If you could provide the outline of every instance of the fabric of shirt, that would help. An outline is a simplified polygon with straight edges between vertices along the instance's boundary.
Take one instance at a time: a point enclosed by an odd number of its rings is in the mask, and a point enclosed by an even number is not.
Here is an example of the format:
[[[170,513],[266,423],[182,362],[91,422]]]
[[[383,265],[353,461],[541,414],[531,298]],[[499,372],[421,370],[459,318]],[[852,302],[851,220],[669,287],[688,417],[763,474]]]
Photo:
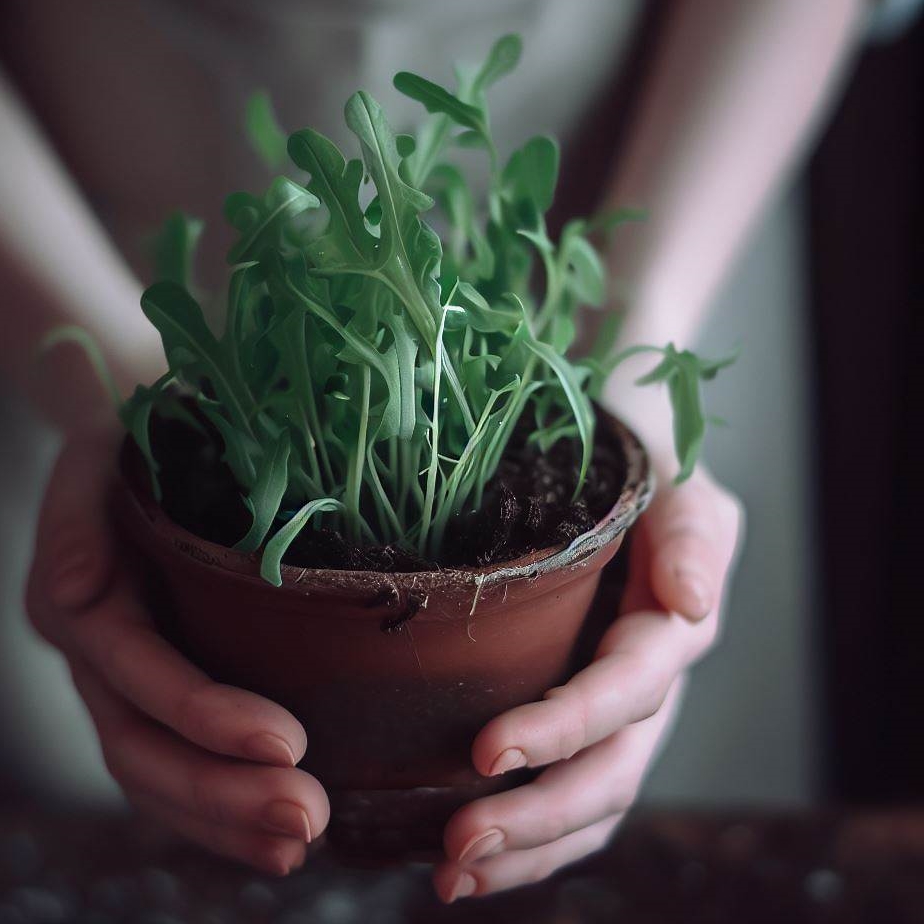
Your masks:
[[[333,138],[349,156],[359,156],[359,146],[343,124],[343,104],[360,87],[379,99],[396,130],[412,128],[425,114],[421,105],[400,95],[390,83],[397,70],[411,70],[453,87],[453,64],[479,62],[499,36],[513,31],[522,35],[524,50],[519,67],[490,90],[493,126],[501,153],[510,152],[534,134],[549,133],[565,141],[615,71],[627,47],[641,7],[637,0],[234,0],[87,0],[75,5],[52,0],[13,0],[3,26],[14,41],[11,65],[41,120],[116,240],[143,279],[149,278],[145,241],[171,210],[179,207],[207,221],[200,271],[205,282],[219,279],[228,237],[220,211],[225,194],[237,189],[259,191],[269,177],[246,142],[242,127],[245,99],[257,88],[269,91],[283,127],[289,131],[310,125]]]

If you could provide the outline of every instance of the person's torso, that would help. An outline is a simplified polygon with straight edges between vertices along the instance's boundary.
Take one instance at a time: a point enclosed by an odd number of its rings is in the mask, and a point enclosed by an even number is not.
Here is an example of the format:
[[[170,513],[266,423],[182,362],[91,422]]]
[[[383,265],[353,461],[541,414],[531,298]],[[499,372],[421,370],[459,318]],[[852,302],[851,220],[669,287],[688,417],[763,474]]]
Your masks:
[[[145,239],[177,207],[203,218],[213,230],[202,243],[204,277],[216,277],[227,238],[220,232],[222,198],[233,189],[258,190],[268,178],[247,145],[242,128],[244,101],[255,88],[267,89],[287,131],[310,125],[334,138],[353,157],[359,152],[343,125],[343,104],[360,86],[380,99],[396,129],[410,128],[424,111],[392,89],[391,78],[399,69],[413,70],[451,86],[453,63],[478,61],[502,33],[518,32],[525,40],[521,66],[491,90],[492,122],[502,151],[510,151],[532,134],[549,133],[565,139],[616,68],[628,44],[641,5],[635,0],[342,0],[90,0],[75,5],[48,0],[14,0],[6,15],[6,62],[94,206],[143,280],[147,277]]]

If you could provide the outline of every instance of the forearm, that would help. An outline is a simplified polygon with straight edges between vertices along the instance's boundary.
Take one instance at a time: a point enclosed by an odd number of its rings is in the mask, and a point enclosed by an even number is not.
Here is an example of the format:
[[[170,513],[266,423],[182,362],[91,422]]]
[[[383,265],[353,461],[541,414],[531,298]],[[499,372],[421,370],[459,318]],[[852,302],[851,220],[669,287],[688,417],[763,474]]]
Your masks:
[[[776,195],[810,144],[862,32],[868,5],[862,0],[824,0],[809,4],[796,0],[705,0],[675,5],[649,79],[626,154],[609,188],[608,205],[640,205],[649,213],[646,221],[621,232],[608,259],[624,295],[623,345],[639,343],[690,345],[717,289],[766,204]],[[667,400],[654,389],[633,389],[632,381],[647,364],[642,357],[621,367],[607,386],[607,401],[628,417],[658,451],[667,452],[671,443]]]
[[[0,340],[0,375],[28,398],[54,422],[66,428],[95,411],[106,399],[87,362],[77,349],[65,345],[40,358],[36,355],[43,335],[60,324],[76,324],[87,330],[99,344],[121,389],[127,390],[134,381],[158,372],[158,340],[139,309],[140,286],[0,71],[0,133],[3,139],[4,168],[0,173],[0,280],[5,288],[0,313],[4,333]]]

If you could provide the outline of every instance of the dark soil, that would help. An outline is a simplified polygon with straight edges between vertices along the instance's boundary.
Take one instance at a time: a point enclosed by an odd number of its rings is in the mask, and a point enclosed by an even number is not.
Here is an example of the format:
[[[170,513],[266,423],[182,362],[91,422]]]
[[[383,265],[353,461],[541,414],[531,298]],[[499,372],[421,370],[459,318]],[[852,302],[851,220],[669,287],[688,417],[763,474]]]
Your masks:
[[[360,547],[347,542],[339,532],[327,529],[304,529],[284,558],[285,563],[303,567],[398,572],[433,570],[443,567],[476,567],[508,561],[540,549],[566,543],[594,526],[616,503],[626,477],[626,463],[620,445],[604,428],[597,428],[597,443],[581,500],[570,503],[579,469],[580,447],[576,441],[559,441],[546,455],[527,442],[528,430],[521,424],[487,490],[481,511],[455,519],[447,529],[443,555],[439,563],[423,560],[413,550],[395,545]],[[176,419],[154,418],[152,449],[161,467],[162,506],[171,519],[194,534],[221,545],[232,546],[248,529],[251,521],[232,474],[220,458],[220,440],[215,432],[209,439]]]

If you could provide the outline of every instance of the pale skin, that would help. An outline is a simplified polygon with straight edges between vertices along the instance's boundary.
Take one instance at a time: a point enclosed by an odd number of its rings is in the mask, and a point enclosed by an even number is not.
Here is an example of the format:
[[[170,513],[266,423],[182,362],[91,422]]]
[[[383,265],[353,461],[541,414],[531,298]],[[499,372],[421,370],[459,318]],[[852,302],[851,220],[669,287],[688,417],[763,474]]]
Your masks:
[[[97,729],[106,764],[134,806],[198,845],[272,873],[284,875],[304,863],[308,843],[323,834],[330,812],[323,786],[295,765],[311,746],[304,730],[287,710],[254,694],[215,683],[162,640],[135,594],[132,573],[115,548],[104,508],[118,434],[100,388],[67,348],[42,360],[39,375],[30,360],[43,333],[60,322],[81,323],[98,337],[123,387],[153,378],[161,363],[154,333],[123,306],[137,304],[140,288],[8,88],[0,84],[0,128],[17,169],[0,172],[0,272],[19,309],[6,320],[0,355],[4,373],[68,434],[41,510],[27,604],[37,630],[64,654]],[[444,901],[499,891],[544,877],[605,845],[631,805],[676,712],[685,673],[714,643],[741,527],[741,504],[702,468],[684,485],[674,487],[670,427],[665,395],[631,387],[640,367],[626,364],[608,385],[607,402],[638,429],[651,451],[660,486],[654,503],[638,524],[626,597],[591,665],[545,697],[491,720],[473,742],[472,764],[485,775],[525,765],[546,768],[533,783],[465,805],[446,825],[445,860],[434,869],[434,886]],[[628,150],[611,185],[610,202],[647,205],[650,220],[620,242],[635,241],[611,261],[634,295],[623,336],[627,343],[689,343],[745,236],[805,149],[861,32],[865,9],[862,1],[704,0],[678,6],[659,51]]]

